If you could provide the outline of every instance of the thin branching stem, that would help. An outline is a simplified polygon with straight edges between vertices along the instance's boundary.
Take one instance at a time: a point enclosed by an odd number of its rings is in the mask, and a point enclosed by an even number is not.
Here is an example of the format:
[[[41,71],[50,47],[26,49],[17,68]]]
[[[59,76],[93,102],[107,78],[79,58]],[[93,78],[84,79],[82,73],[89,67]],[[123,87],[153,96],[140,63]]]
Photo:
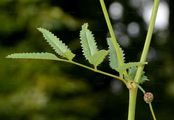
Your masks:
[[[144,93],[142,94],[145,94],[145,90],[138,84],[136,82],[137,87]]]
[[[127,83],[128,82],[124,79],[120,77],[106,72],[93,68],[79,63],[74,61],[70,61],[65,59],[57,59],[57,61],[59,61],[68,63],[76,65],[84,68],[95,72],[98,73],[111,77],[121,81],[126,85]]]

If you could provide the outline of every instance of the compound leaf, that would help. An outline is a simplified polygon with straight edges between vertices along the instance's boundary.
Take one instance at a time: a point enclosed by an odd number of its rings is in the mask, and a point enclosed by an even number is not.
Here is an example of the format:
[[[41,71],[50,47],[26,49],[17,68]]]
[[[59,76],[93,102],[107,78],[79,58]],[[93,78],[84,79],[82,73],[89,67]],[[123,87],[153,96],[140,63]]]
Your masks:
[[[38,59],[53,60],[59,60],[59,58],[55,55],[51,53],[13,53],[15,54],[8,55],[6,58],[21,59]]]
[[[72,60],[75,56],[75,54],[73,54],[69,48],[58,38],[52,33],[47,30],[42,28],[38,28],[38,29],[43,35],[46,40],[49,44],[55,51],[57,54],[68,59],[68,60]]]
[[[89,61],[90,63],[94,65],[94,69],[95,68],[100,64],[101,64],[107,55],[108,53],[108,51],[104,50],[99,50],[101,51],[97,51],[93,56],[92,55]]]
[[[82,30],[80,32],[81,48],[82,47],[83,54],[88,61],[90,60],[91,56],[92,56],[98,51],[96,43],[94,37],[92,33],[88,28],[88,24],[86,23],[82,25]]]

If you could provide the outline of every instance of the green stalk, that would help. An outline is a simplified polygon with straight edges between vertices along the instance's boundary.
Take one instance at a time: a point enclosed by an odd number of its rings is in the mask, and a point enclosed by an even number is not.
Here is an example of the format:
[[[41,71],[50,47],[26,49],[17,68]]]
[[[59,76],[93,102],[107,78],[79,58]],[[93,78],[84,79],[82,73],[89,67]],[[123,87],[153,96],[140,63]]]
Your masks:
[[[121,81],[126,85],[127,84],[126,80],[121,77],[108,73],[94,68],[81,64],[74,61],[72,61],[64,59],[54,59],[57,61],[64,62],[76,65],[81,67],[95,72],[98,73],[111,77]]]
[[[119,44],[117,42],[115,34],[113,30],[109,16],[105,5],[104,0],[100,0],[100,2],[103,12],[105,18],[109,31],[109,32],[111,36],[111,41],[113,45],[118,56],[118,60],[121,66],[124,64],[124,61],[121,56],[121,52],[119,48]]]
[[[149,103],[149,107],[153,118],[153,120],[156,120],[156,118],[152,105],[152,103]]]
[[[135,120],[135,116],[136,106],[135,108],[136,104],[137,90],[139,89],[135,88],[134,89],[130,89],[129,92],[129,102],[128,115],[128,120]]]
[[[159,0],[155,0],[154,3],[151,17],[149,26],[148,31],[146,38],[145,43],[142,54],[140,61],[141,62],[146,62],[147,57],[150,45],[153,32],[153,31],[155,24],[157,13],[159,5]],[[130,112],[129,110],[128,120],[133,120],[135,119],[135,115],[136,101],[138,88],[133,88],[135,89],[130,89],[129,96],[130,96],[129,99],[130,99],[129,102],[129,108]],[[138,66],[138,67],[134,81],[137,83],[139,83],[140,79],[141,76],[144,68],[144,64],[143,66]],[[134,110],[135,111],[132,111],[130,110]]]
[[[150,45],[153,32],[153,31],[155,24],[157,13],[159,4],[159,0],[155,0],[154,3],[151,17],[149,26],[148,31],[146,38],[144,47],[141,57],[140,62],[146,62],[147,57]],[[135,82],[138,83],[139,83],[140,78],[143,70],[144,68],[144,66],[138,66],[138,68],[135,78]]]

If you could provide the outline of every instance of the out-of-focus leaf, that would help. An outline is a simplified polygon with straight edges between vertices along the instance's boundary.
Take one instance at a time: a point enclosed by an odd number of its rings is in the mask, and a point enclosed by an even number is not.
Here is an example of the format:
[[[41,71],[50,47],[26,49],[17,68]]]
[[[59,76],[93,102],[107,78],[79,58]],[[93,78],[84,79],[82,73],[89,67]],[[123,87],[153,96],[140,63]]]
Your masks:
[[[8,55],[6,58],[23,59],[38,59],[53,60],[59,60],[59,58],[53,54],[51,53],[13,53],[15,54]]]

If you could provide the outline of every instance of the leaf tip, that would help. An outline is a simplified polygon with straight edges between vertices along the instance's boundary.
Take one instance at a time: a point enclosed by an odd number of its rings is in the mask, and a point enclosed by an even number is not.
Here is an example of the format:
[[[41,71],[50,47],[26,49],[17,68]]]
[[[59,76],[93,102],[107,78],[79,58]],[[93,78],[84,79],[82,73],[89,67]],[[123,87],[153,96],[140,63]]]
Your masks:
[[[84,23],[82,26],[82,29],[87,29],[88,27],[88,23]]]
[[[14,58],[13,55],[15,54],[11,54],[9,55],[8,55],[4,58]]]
[[[11,58],[10,55],[6,55],[8,56],[5,56],[5,58]]]
[[[41,32],[45,30],[46,29],[40,27],[38,28],[36,29]]]

